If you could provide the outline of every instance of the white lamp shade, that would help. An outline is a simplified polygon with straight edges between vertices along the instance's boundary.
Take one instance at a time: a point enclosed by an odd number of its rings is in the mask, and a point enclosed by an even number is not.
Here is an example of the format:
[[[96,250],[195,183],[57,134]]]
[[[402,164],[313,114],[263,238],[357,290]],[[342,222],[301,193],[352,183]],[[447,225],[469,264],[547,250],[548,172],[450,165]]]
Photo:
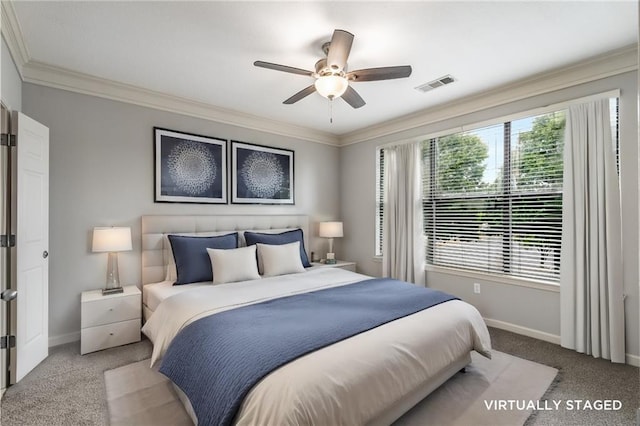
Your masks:
[[[132,250],[131,231],[129,227],[95,227],[93,233],[92,252],[115,252]]]
[[[322,237],[328,238],[343,237],[343,222],[321,222],[319,225],[319,236]]]
[[[342,76],[334,75],[329,75],[325,76],[318,77],[315,83],[315,87],[319,94],[329,99],[337,98],[343,95],[346,90],[348,86],[348,80]]]

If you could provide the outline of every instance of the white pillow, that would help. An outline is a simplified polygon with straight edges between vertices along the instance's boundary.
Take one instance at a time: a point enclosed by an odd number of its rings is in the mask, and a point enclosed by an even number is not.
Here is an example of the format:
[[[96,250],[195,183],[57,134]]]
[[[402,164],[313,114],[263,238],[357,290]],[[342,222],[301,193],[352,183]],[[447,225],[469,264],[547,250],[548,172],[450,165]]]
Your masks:
[[[257,279],[261,278],[258,272],[256,257],[256,246],[244,247],[234,249],[213,249],[207,248],[211,263],[213,274],[213,283],[218,284]]]
[[[300,256],[300,242],[297,241],[292,243],[280,245],[270,245],[259,243],[256,244],[258,248],[258,256],[259,260],[263,266],[263,276],[273,276],[303,272],[305,271]]]

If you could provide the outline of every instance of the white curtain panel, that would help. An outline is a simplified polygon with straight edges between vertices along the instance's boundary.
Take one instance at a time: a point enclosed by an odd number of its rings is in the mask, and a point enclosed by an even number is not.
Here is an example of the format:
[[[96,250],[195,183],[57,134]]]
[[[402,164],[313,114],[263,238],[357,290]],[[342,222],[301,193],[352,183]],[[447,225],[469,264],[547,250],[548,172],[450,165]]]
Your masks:
[[[561,346],[583,353],[621,363],[625,363],[625,334],[622,266],[620,192],[616,164],[615,147],[612,141],[608,99],[569,107],[567,116],[565,137],[562,250],[561,255]]]
[[[419,143],[412,143],[385,148],[384,157],[385,165],[383,235],[383,276],[415,283],[424,287],[424,261],[425,257],[424,246],[422,209],[421,148]]]

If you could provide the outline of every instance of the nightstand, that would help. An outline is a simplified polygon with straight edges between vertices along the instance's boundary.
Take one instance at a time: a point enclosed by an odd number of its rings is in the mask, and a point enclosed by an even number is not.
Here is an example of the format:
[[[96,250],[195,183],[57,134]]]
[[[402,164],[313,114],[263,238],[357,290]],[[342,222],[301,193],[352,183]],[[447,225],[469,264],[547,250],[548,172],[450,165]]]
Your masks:
[[[81,354],[84,354],[104,349],[140,341],[141,319],[141,291],[134,285],[123,287],[123,293],[102,296],[102,290],[84,291],[81,296]]]
[[[356,262],[345,261],[337,260],[335,264],[313,263],[312,264],[313,266],[318,267],[328,267],[339,268],[347,270],[354,272],[356,272]]]

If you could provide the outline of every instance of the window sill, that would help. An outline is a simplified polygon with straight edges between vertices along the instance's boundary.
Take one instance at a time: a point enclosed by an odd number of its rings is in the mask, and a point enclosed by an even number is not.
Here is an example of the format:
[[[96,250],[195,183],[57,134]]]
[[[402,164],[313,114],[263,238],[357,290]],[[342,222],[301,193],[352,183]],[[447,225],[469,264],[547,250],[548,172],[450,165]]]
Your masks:
[[[546,291],[560,293],[560,285],[541,281],[521,279],[514,277],[509,277],[476,271],[470,271],[431,265],[425,265],[425,271],[429,272],[433,272],[459,276],[479,280],[489,281],[503,284],[512,285]]]

